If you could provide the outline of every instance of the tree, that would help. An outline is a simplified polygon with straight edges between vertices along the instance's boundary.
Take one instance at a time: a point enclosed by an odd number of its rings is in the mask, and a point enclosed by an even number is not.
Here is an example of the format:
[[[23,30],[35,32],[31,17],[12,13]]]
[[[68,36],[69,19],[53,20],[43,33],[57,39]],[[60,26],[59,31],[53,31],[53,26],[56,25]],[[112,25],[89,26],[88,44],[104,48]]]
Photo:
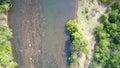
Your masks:
[[[103,22],[108,21],[108,15],[107,14],[104,14],[100,17],[100,21]]]
[[[113,23],[117,22],[117,18],[119,11],[117,8],[116,10],[112,10],[112,11],[109,16],[109,19],[108,19],[110,23]]]
[[[113,41],[114,39],[114,43],[119,44],[120,44],[120,32],[114,37]]]
[[[120,56],[119,52],[113,52],[112,54],[111,52],[111,57],[110,58],[107,62],[107,63],[105,67],[110,68],[119,68],[120,66]]]

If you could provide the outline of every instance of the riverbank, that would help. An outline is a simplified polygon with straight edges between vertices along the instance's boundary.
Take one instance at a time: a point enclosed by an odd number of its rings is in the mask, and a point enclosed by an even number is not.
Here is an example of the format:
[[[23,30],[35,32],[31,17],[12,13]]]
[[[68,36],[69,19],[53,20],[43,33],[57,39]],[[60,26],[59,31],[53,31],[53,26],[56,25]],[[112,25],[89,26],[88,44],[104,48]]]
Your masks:
[[[98,19],[101,15],[102,14],[104,13],[107,7],[107,5],[103,5],[102,3],[98,2],[96,1],[98,0],[92,0],[94,1],[90,0],[89,1],[87,0],[79,0],[78,3],[78,4],[77,19],[81,29],[82,29],[83,34],[86,36],[90,43],[90,46],[88,47],[89,51],[89,54],[86,56],[85,54],[81,54],[83,55],[79,58],[79,62],[78,65],[79,63],[79,68],[88,68],[91,61],[92,61],[92,57],[94,52],[94,47],[96,42],[95,41],[93,33],[95,28],[99,25],[99,23]]]
[[[8,26],[7,22],[7,18],[8,14],[6,13],[1,13],[0,16],[0,23],[5,24],[7,26]]]
[[[8,17],[7,13],[0,13],[0,68],[15,68],[17,64],[18,63],[14,62],[14,57],[13,56],[11,44],[10,40],[12,37],[12,32],[8,25],[8,23],[7,18],[8,20],[7,15]]]
[[[16,64],[18,63],[14,62],[14,57],[13,56],[11,44],[10,40],[13,36],[12,37],[12,32],[8,25],[8,11],[10,8],[10,3],[11,1],[0,0],[0,68],[14,68],[18,65]]]

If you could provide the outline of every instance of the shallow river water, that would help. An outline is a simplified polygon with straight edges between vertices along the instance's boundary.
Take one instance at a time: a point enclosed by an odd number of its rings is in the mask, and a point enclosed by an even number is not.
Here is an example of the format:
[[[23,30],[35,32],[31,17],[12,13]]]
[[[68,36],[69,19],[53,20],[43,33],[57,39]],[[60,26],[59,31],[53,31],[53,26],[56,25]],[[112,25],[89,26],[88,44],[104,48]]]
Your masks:
[[[75,2],[75,0],[14,0],[13,5],[9,13],[9,17],[8,22],[9,20],[9,25],[12,29],[13,31],[14,37],[12,40],[13,52],[16,60],[18,64],[18,68],[67,68],[67,55],[69,55],[69,42],[68,37],[66,33],[65,27],[65,23],[69,20],[74,18]]]

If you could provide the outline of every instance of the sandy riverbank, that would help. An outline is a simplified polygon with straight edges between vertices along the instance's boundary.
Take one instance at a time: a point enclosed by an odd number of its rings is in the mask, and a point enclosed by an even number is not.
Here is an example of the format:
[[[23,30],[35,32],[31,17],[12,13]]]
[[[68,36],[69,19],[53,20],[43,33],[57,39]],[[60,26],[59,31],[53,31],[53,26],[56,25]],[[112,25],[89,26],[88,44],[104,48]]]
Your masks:
[[[0,23],[2,23],[6,25],[7,26],[9,25],[7,25],[8,13],[0,13]]]
[[[78,23],[80,24],[80,28],[81,28],[84,34],[90,43],[90,46],[88,47],[89,53],[87,56],[83,54],[82,55],[79,59],[79,61],[77,67],[74,67],[76,68],[80,67],[78,68],[88,68],[90,63],[91,62],[94,51],[94,47],[96,42],[95,42],[93,34],[94,30],[99,23],[98,19],[101,15],[102,14],[104,13],[107,7],[107,5],[102,6],[104,5],[103,4],[99,2],[98,4],[97,0],[93,0],[93,3],[92,0],[78,0],[78,4],[77,17]]]

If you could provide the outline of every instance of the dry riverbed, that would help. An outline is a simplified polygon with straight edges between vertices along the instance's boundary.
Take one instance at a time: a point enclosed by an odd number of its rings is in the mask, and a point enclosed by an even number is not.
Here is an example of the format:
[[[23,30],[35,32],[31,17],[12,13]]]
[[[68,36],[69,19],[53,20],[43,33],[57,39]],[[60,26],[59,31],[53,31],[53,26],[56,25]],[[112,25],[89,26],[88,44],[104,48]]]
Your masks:
[[[82,55],[79,59],[79,61],[77,67],[74,68],[88,68],[90,63],[91,62],[94,51],[94,47],[96,42],[95,43],[94,35],[93,34],[94,30],[99,23],[98,19],[101,15],[102,14],[104,13],[107,7],[107,5],[103,5],[102,3],[98,2],[96,1],[98,0],[93,0],[93,3],[92,0],[79,0],[78,3],[78,8],[77,15],[78,19],[77,17],[78,21],[79,25],[80,23],[80,28],[81,28],[84,34],[90,43],[89,48],[88,46],[89,54],[87,56],[83,54]]]

